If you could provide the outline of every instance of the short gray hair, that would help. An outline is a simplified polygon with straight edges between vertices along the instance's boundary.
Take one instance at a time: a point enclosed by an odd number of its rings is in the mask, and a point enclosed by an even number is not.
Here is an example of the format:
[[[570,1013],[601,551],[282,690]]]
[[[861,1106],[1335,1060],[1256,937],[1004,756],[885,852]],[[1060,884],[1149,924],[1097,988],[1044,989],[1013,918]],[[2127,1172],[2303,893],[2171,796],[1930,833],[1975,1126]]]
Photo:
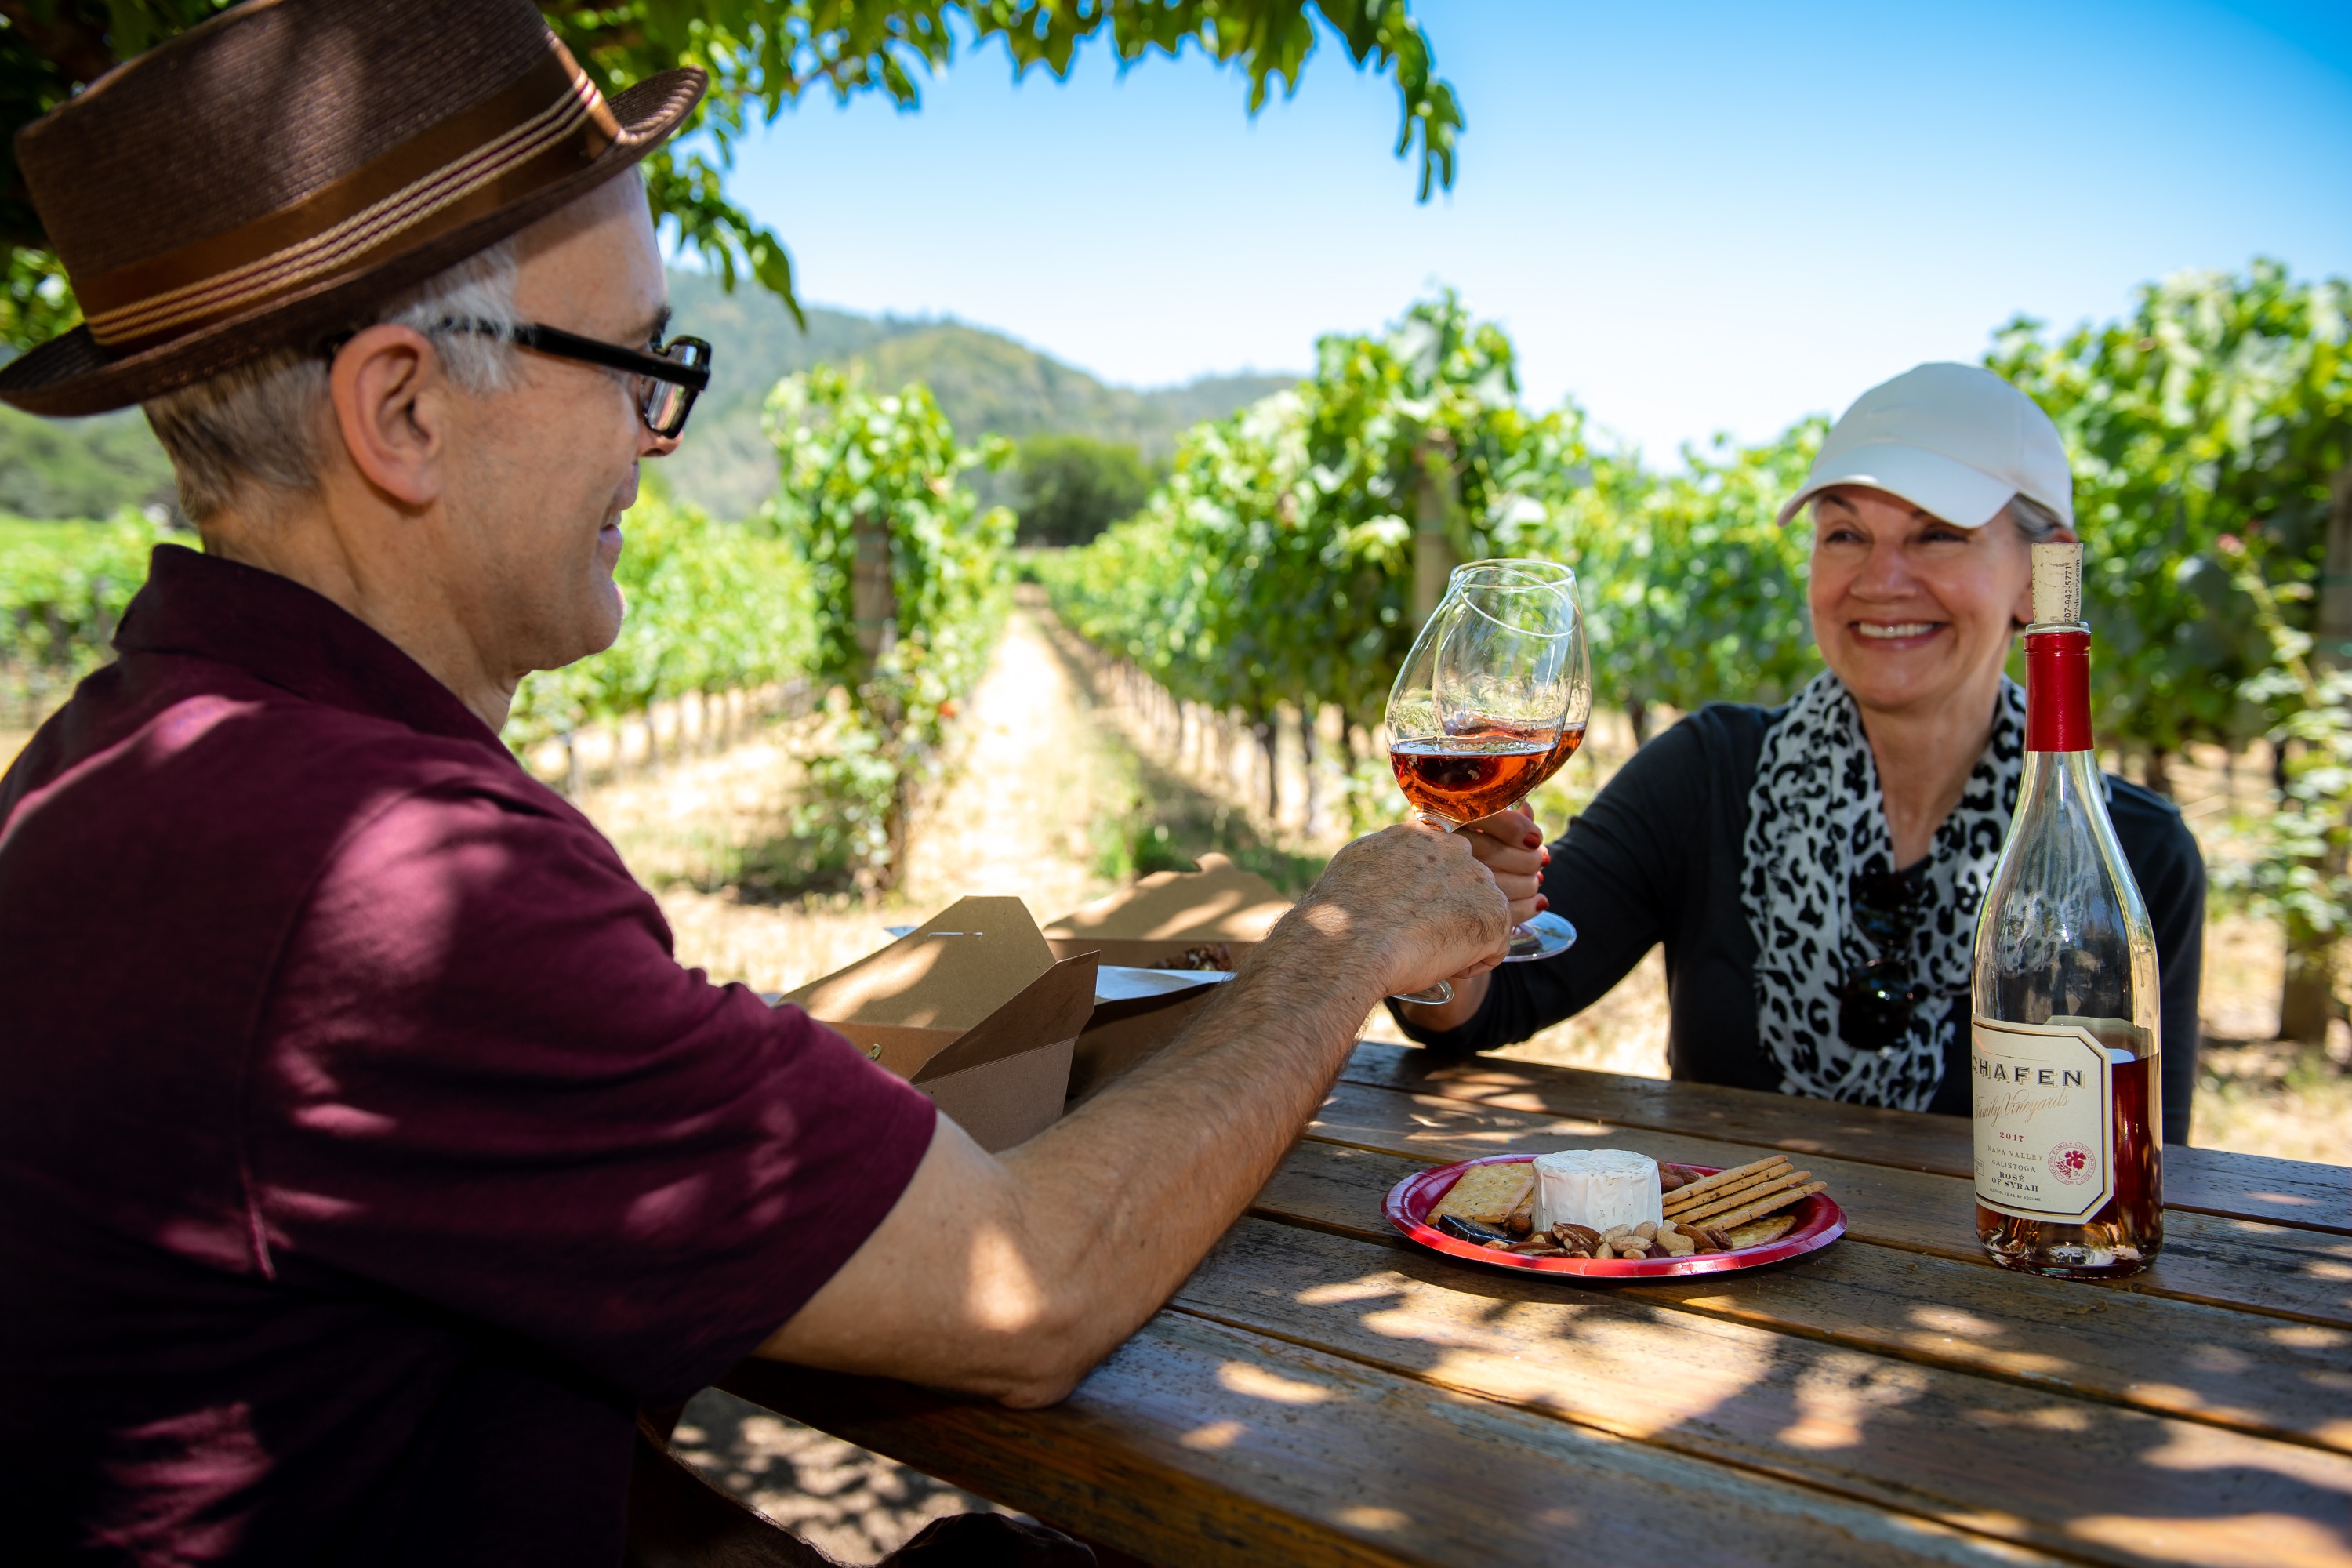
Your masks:
[[[145,403],[142,408],[174,468],[182,512],[199,526],[219,514],[251,487],[314,495],[323,471],[329,437],[329,357],[311,346],[282,349]],[[452,321],[479,321],[505,331],[515,327],[516,247],[509,240],[467,258],[385,303],[366,324],[405,325],[434,339],[446,374],[461,389],[478,395],[504,389],[509,381],[515,349],[498,336],[447,329]]]
[[[2019,493],[2012,496],[2003,510],[2029,545],[2048,542],[2066,525],[2054,510],[2039,501]]]

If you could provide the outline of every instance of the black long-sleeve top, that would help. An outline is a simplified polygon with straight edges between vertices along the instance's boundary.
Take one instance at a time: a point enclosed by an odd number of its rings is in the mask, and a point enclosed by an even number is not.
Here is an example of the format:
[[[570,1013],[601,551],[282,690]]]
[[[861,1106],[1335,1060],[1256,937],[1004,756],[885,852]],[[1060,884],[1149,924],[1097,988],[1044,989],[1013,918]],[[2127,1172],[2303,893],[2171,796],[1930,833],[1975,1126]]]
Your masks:
[[[1748,806],[1766,732],[1780,710],[1719,702],[1700,709],[1642,748],[1552,847],[1541,890],[1580,934],[1572,949],[1550,960],[1505,965],[1495,972],[1480,1012],[1458,1028],[1440,1033],[1417,1026],[1392,1006],[1406,1034],[1434,1050],[1463,1055],[1514,1043],[1580,1011],[1612,989],[1655,942],[1664,942],[1670,1003],[1669,1060],[1674,1079],[1763,1089],[1779,1089],[1782,1071],[1759,1041],[1754,974],[1757,949],[1741,895]],[[2205,877],[2199,848],[2176,808],[2157,794],[2114,778],[2109,813],[2153,923],[2159,958],[2164,1141],[2187,1142],[2196,1078]],[[1956,1029],[1932,1112],[1969,1114],[1969,1030]]]

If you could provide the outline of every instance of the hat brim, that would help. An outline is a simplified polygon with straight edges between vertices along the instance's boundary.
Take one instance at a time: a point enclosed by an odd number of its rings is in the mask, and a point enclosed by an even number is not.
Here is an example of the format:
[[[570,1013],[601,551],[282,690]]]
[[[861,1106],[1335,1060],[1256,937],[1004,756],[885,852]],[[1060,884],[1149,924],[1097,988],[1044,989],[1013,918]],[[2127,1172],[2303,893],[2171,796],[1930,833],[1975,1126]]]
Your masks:
[[[354,273],[343,274],[168,342],[125,355],[112,356],[80,325],[0,366],[0,400],[37,416],[81,416],[124,407],[211,377],[247,361],[350,324],[372,303],[400,292],[514,234],[633,166],[673,134],[698,103],[708,79],[700,68],[686,67],[657,74],[614,95],[607,101],[622,133],[594,162],[475,221]]]
[[[1817,462],[1802,489],[1781,507],[1777,521],[1785,526],[1805,504],[1824,490],[1842,485],[1864,486],[1887,492],[1957,526],[1976,530],[1993,520],[2017,492],[2011,484],[1941,454],[1906,445],[1878,444],[1853,447]]]

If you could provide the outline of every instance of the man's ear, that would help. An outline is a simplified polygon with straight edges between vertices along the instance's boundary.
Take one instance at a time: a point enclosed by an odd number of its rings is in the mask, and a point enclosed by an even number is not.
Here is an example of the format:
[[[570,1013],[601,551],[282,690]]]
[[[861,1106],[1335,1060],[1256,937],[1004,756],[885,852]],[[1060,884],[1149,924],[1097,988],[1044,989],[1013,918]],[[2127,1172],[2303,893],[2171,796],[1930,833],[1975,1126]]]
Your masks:
[[[354,469],[394,503],[411,508],[429,505],[440,496],[449,429],[449,388],[434,345],[424,334],[405,326],[381,324],[360,331],[338,352],[331,368],[330,389],[337,426]]]

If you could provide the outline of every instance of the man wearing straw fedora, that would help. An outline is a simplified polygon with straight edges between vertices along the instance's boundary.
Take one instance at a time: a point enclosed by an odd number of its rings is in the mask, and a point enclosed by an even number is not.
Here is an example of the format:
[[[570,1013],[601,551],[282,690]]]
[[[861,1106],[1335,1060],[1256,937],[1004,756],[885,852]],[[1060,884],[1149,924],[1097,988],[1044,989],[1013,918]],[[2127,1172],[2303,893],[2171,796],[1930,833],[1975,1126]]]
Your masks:
[[[640,461],[676,450],[711,350],[667,331],[662,259],[635,164],[693,111],[703,77],[678,68],[604,100],[523,0],[255,0],[115,70],[18,136],[18,162],[86,320],[0,369],[0,398],[59,416],[142,404],[169,453],[204,551],[161,546],[115,647],[0,783],[0,1556],[34,1563],[614,1563],[669,1493],[645,1481],[636,1412],[674,1405],[752,1352],[1035,1405],[1057,1399],[1158,1306],[1256,1191],[1318,1101],[1377,998],[1492,962],[1504,941],[1505,898],[1457,839],[1407,826],[1346,850],[1191,1035],[1032,1142],[996,1158],[825,1028],[676,963],[659,911],[587,820],[522,771],[497,738],[518,679],[607,647],[624,613],[612,576]],[[1085,1548],[1031,1531],[970,1560],[1084,1561]],[[772,1542],[736,1561],[810,1561]]]

